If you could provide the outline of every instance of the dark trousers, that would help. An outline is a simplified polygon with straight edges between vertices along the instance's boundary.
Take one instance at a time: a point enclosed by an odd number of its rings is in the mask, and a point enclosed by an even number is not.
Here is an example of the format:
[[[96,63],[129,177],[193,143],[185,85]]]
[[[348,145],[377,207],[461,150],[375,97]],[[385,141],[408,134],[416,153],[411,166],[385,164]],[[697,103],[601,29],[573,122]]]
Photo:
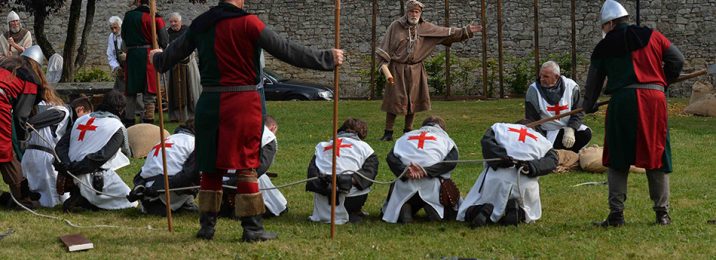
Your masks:
[[[360,213],[362,209],[362,208],[367,200],[368,194],[364,194],[364,195],[355,196],[351,197],[346,197],[344,201],[344,206],[349,214]]]

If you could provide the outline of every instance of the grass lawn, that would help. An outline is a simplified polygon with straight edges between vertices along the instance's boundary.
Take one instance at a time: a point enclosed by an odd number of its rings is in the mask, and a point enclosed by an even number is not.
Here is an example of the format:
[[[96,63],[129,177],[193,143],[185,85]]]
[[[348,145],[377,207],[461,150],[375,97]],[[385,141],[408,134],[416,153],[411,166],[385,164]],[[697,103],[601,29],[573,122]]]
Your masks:
[[[0,232],[10,228],[16,229],[14,234],[0,241],[0,259],[73,258],[175,258],[240,258],[244,259],[265,258],[305,259],[310,257],[347,259],[404,259],[454,257],[497,258],[646,258],[656,259],[677,258],[713,258],[716,254],[716,225],[706,225],[706,220],[716,218],[713,168],[716,169],[716,119],[688,116],[681,113],[687,100],[670,100],[670,120],[674,165],[675,169],[671,179],[671,209],[674,224],[665,227],[653,226],[654,216],[648,195],[647,182],[644,174],[631,174],[629,185],[629,196],[625,212],[627,223],[623,228],[607,229],[593,227],[590,222],[604,219],[608,213],[607,186],[571,186],[585,181],[605,181],[606,175],[577,172],[541,177],[543,217],[534,224],[515,227],[490,227],[472,230],[460,222],[434,223],[419,222],[407,225],[386,224],[377,217],[389,187],[381,185],[374,186],[364,209],[371,214],[363,223],[337,226],[336,239],[329,240],[330,225],[306,221],[312,209],[312,195],[301,185],[285,188],[283,192],[289,201],[289,212],[283,216],[264,221],[268,230],[279,232],[279,240],[256,244],[239,243],[241,227],[239,222],[225,219],[219,221],[215,239],[209,242],[196,240],[193,236],[198,228],[197,215],[177,214],[174,219],[175,233],[166,232],[166,219],[142,215],[135,209],[75,214],[63,214],[60,209],[41,209],[41,213],[62,216],[82,225],[108,224],[139,228],[150,226],[154,229],[78,229],[70,227],[59,221],[36,217],[27,212],[0,210]],[[270,170],[280,175],[272,181],[277,185],[305,178],[307,165],[317,142],[331,138],[332,102],[268,102],[268,110],[279,122],[278,140],[279,148],[275,163]],[[513,122],[523,116],[523,102],[516,100],[434,102],[432,113],[446,118],[448,132],[458,145],[461,159],[481,159],[480,139],[487,128],[495,122]],[[342,101],[340,105],[340,123],[349,115],[367,120],[370,129],[368,139],[381,161],[378,179],[389,180],[393,178],[385,162],[385,157],[393,143],[377,141],[383,131],[384,115],[379,109],[380,101]],[[81,232],[95,244],[95,249],[78,253],[66,253],[57,236]],[[452,176],[465,196],[482,169],[482,164],[464,164],[458,166]],[[594,131],[593,143],[601,144],[603,139],[603,112],[587,117],[586,122]],[[141,166],[143,160],[134,160],[132,165],[119,171],[128,184]],[[416,119],[418,124],[429,113],[422,113]],[[396,130],[402,129],[402,118],[396,124]],[[7,186],[2,183],[0,189],[7,191]]]

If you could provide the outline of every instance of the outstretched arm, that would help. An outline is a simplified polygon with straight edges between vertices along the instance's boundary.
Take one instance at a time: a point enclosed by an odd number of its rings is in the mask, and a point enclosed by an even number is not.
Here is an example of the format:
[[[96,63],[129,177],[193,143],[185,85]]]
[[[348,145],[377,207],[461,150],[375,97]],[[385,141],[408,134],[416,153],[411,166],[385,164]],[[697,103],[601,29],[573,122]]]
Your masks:
[[[275,57],[294,66],[311,69],[328,71],[333,70],[337,63],[334,59],[334,54],[332,50],[319,50],[303,46],[290,41],[266,27],[261,31],[258,42],[259,46]],[[342,61],[342,53],[340,59]]]

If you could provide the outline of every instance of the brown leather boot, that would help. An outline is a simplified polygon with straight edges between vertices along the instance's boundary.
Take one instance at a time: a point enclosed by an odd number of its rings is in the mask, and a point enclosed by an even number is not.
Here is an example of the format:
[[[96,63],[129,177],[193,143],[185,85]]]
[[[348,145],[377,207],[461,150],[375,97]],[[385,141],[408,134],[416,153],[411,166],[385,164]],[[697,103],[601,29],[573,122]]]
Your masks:
[[[154,118],[155,108],[156,108],[154,103],[149,103],[145,104],[145,111],[142,120],[143,123],[147,123],[151,124],[154,123]]]

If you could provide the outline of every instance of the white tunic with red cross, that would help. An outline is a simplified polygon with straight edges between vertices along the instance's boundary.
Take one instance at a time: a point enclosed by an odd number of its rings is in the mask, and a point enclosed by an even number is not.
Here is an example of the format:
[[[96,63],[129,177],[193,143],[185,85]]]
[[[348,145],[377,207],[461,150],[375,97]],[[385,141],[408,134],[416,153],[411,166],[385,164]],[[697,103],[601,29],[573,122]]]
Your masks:
[[[393,153],[399,158],[404,165],[408,165],[412,162],[424,167],[429,167],[444,160],[448,154],[456,145],[446,132],[439,127],[435,126],[425,126],[407,133],[396,140]],[[398,220],[400,209],[407,201],[417,193],[421,199],[434,209],[443,219],[444,208],[439,199],[440,193],[440,179],[428,177],[416,180],[411,179],[406,181],[399,180],[394,183],[390,198],[384,205],[383,212],[383,220],[390,223],[396,223]],[[441,174],[441,178],[447,179],[450,178],[450,172]]]
[[[274,215],[277,216],[281,214],[287,207],[287,201],[286,199],[279,189],[269,189],[271,188],[275,187],[269,177],[265,173],[258,178],[258,184],[260,189],[267,189],[269,190],[263,190],[261,191],[265,207]],[[277,139],[276,138],[275,134],[268,129],[265,125],[264,127],[261,144],[262,147]]]
[[[347,171],[357,171],[361,169],[366,159],[372,155],[374,151],[367,143],[355,138],[348,137],[345,135],[339,135],[336,146],[333,145],[333,141],[321,142],[315,148],[315,154],[316,158],[315,162],[316,166],[322,174],[328,175],[332,175],[332,165],[333,151],[337,145],[336,170],[336,174],[353,174]],[[331,213],[330,198],[314,192],[314,207],[313,214],[308,218],[312,221],[330,223],[331,217]],[[335,219],[335,224],[343,224],[348,222],[349,218],[348,213],[344,206],[345,198],[367,194],[371,189],[358,190],[354,185],[348,194],[339,193],[337,200],[339,205],[336,206]]]
[[[556,105],[550,105],[541,95],[535,82],[530,85],[537,94],[539,102],[538,106],[541,119],[542,118],[547,118],[570,112],[573,105],[573,97],[574,89],[578,87],[577,83],[571,79],[561,76],[561,81],[563,82],[564,90],[562,97]],[[570,119],[570,116],[565,116],[558,120],[555,120],[543,123],[541,126],[547,133],[547,137],[553,144],[560,130],[564,127],[566,127]],[[578,129],[579,132],[587,129],[586,125],[581,125]]]
[[[182,170],[183,166],[190,154],[194,151],[195,145],[195,138],[193,135],[184,133],[178,133],[169,136],[165,139],[164,146],[166,152],[167,172],[168,176],[173,176]],[[148,153],[140,175],[143,178],[150,178],[159,175],[163,175],[163,168],[161,143],[157,143]]]
[[[471,206],[489,203],[494,205],[494,209],[490,218],[494,222],[499,221],[505,213],[506,204],[509,199],[516,199],[521,200],[520,206],[526,213],[525,222],[530,223],[541,218],[541,203],[540,199],[538,177],[528,177],[519,173],[516,167],[494,169],[486,165],[484,169],[471,189],[459,209],[457,219],[464,222],[466,210]],[[522,125],[516,124],[496,123],[491,127],[495,135],[496,140],[499,145],[505,148],[508,156],[520,161],[529,161],[539,159],[545,156],[552,147],[552,143],[537,132]]]
[[[85,184],[80,184],[76,179],[75,182],[80,189],[81,195],[94,205],[103,209],[118,209],[136,207],[137,202],[131,203],[124,197],[130,192],[130,188],[126,184],[114,171],[129,164],[129,159],[118,149],[114,156],[100,167],[100,172],[76,176]],[[71,161],[81,161],[87,155],[98,151],[103,148],[115,133],[123,127],[121,121],[117,118],[101,116],[96,112],[81,117],[76,120],[70,134],[70,140],[69,157]],[[104,180],[103,193],[99,195],[91,189],[93,174],[101,174]]]

